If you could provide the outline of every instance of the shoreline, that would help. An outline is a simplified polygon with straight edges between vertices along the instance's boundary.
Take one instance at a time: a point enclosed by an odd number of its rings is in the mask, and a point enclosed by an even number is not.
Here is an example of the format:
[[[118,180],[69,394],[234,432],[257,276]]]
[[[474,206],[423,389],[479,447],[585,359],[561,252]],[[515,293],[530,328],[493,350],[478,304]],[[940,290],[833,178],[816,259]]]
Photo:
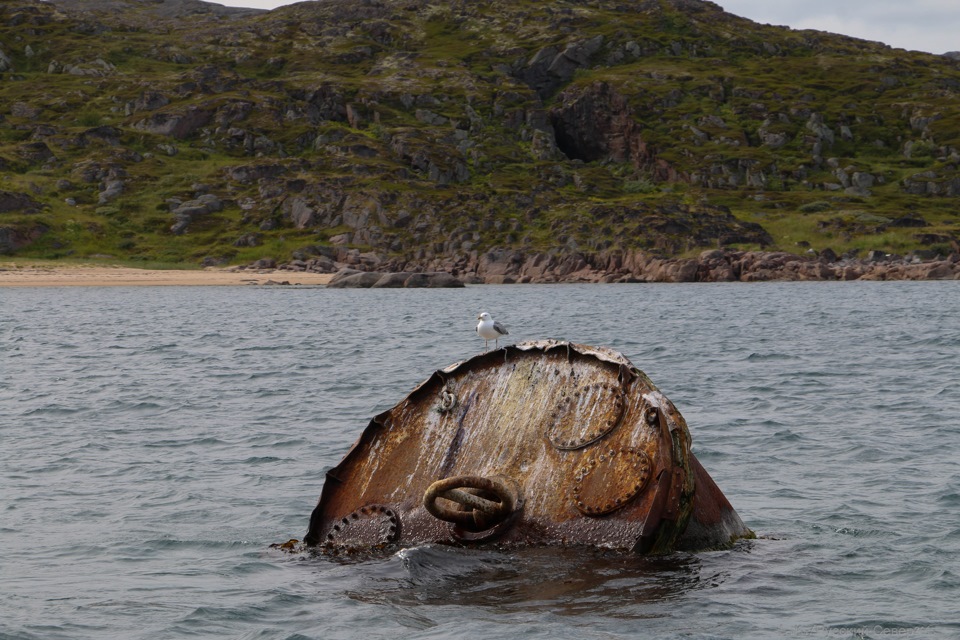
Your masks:
[[[244,286],[257,285],[310,286],[327,285],[333,274],[268,270],[237,270],[210,268],[200,270],[154,269],[141,269],[129,267],[74,265],[47,265],[6,263],[0,265],[0,287],[147,286]]]
[[[800,255],[782,252],[707,250],[695,258],[656,258],[640,252],[611,252],[596,254],[532,254],[499,250],[454,260],[421,262],[384,261],[374,254],[359,257],[354,249],[337,260],[318,258],[279,264],[268,258],[248,265],[194,269],[147,269],[116,265],[7,260],[0,261],[0,288],[12,287],[131,286],[334,286],[340,288],[369,288],[387,275],[395,281],[377,287],[408,287],[397,275],[446,276],[445,284],[419,280],[415,287],[455,286],[486,284],[746,282],[783,281],[845,281],[960,280],[960,253],[928,261],[876,253],[865,259],[839,258],[831,253]],[[355,275],[358,282],[345,282]]]
[[[731,249],[706,250],[692,258],[662,258],[647,254],[640,250],[613,250],[598,252],[526,252],[514,250],[497,249],[481,254],[474,253],[454,259],[437,258],[403,263],[386,262],[380,270],[405,271],[448,271],[468,284],[580,283],[648,283],[723,282],[897,280],[960,280],[960,253],[924,260],[916,256],[900,256],[872,250],[866,258],[842,257],[827,249],[820,253],[809,251],[801,255],[779,251],[743,251]],[[363,267],[357,256],[345,255],[347,266]]]

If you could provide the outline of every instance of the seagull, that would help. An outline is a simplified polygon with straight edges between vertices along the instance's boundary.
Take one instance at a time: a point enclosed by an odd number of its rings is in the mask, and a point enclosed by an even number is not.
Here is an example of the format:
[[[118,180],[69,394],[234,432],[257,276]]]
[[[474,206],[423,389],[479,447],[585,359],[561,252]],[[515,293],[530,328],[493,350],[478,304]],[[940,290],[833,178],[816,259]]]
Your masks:
[[[492,318],[490,314],[486,312],[482,312],[478,317],[479,322],[476,329],[478,335],[485,340],[485,352],[487,349],[489,339],[495,339],[495,348],[498,348],[498,340],[500,336],[509,334],[508,330],[500,323]]]

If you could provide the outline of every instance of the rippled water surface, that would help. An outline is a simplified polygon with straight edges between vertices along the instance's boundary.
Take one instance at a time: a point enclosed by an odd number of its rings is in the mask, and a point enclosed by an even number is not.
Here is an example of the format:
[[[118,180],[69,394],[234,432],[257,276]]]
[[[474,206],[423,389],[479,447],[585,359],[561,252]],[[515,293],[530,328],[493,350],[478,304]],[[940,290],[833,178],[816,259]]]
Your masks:
[[[854,283],[490,286],[453,290],[344,290],[273,288],[82,288],[0,289],[0,638],[550,638],[960,637],[960,290],[957,283]],[[509,325],[513,341],[553,337],[616,348],[646,372],[687,418],[697,456],[759,538],[727,551],[649,558],[566,550],[499,551],[425,547],[349,562],[277,552],[268,545],[303,536],[327,469],[339,461],[373,415],[394,405],[434,370],[475,354],[483,347],[472,328],[481,309]]]

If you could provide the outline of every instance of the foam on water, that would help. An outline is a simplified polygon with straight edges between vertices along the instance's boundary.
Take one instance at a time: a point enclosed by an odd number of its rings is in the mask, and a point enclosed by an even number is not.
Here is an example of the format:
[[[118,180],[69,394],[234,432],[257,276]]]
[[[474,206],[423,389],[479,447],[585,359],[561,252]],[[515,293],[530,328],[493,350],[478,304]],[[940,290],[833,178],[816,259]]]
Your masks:
[[[960,299],[956,283],[855,283],[729,285],[564,285],[397,291],[260,288],[4,289],[0,295],[0,638],[457,638],[461,637],[622,638],[886,637],[955,637],[960,634],[957,507],[960,503],[960,383]],[[728,551],[646,558],[573,550],[468,550],[431,546],[344,561],[311,554],[289,556],[268,546],[303,534],[328,469],[339,461],[373,415],[392,406],[435,370],[481,350],[472,325],[484,309],[508,325],[512,340],[565,339],[622,350],[677,405],[690,426],[696,453],[743,518],[761,537]]]

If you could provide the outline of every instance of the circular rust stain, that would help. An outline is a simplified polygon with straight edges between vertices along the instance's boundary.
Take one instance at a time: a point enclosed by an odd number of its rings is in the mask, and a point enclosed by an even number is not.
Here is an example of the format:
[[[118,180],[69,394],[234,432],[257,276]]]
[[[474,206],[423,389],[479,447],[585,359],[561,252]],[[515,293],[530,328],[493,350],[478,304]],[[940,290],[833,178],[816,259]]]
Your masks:
[[[645,452],[632,448],[625,449],[605,449],[589,459],[576,470],[575,484],[571,492],[571,497],[579,511],[590,516],[604,515],[620,509],[642,491],[651,474],[651,463]]]
[[[395,510],[385,505],[379,504],[373,504],[362,507],[333,523],[323,543],[325,547],[374,547],[394,543],[399,539],[400,525],[399,517]]]
[[[615,429],[623,416],[625,408],[625,397],[619,386],[608,383],[598,382],[583,386],[560,399],[553,411],[547,417],[547,436],[553,446],[562,450],[570,450],[582,448],[600,439]]]

